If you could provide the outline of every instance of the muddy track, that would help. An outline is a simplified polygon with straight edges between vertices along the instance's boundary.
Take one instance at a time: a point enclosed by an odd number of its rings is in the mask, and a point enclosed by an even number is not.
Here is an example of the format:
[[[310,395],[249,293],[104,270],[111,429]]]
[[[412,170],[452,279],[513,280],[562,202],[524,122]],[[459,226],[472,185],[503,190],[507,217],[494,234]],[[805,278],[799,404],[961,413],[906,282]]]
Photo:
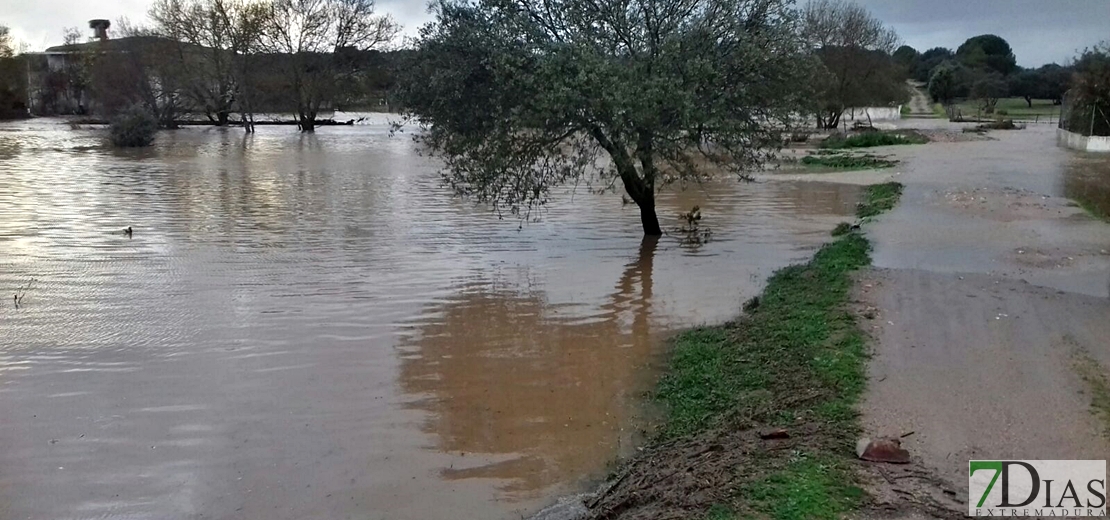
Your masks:
[[[1110,450],[1110,426],[1092,410],[1092,390],[1083,373],[1107,374],[1110,364],[1110,301],[1107,297],[1110,278],[1110,225],[1088,216],[1063,195],[1077,158],[1054,146],[1052,128],[1031,128],[1023,131],[991,133],[992,141],[934,144],[898,152],[904,161],[898,180],[907,186],[901,205],[868,230],[875,245],[874,269],[860,274],[855,298],[867,311],[875,352],[869,368],[870,385],[862,408],[865,429],[875,436],[914,432],[904,444],[936,481],[957,490],[955,497],[966,500],[968,459],[1103,459]],[[1110,160],[1085,162],[1083,168],[1102,168],[1100,175],[1110,175]]]

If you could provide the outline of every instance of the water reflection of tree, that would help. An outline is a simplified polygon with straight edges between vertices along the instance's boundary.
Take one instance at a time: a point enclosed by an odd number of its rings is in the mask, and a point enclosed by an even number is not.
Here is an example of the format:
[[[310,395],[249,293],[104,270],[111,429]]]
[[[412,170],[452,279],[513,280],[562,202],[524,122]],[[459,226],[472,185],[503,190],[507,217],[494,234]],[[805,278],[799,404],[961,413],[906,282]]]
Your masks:
[[[422,396],[413,406],[431,413],[423,429],[437,437],[437,448],[445,452],[489,455],[479,467],[443,470],[444,478],[506,478],[505,491],[521,493],[538,490],[577,475],[595,473],[616,455],[617,439],[629,440],[634,420],[630,406],[650,384],[642,367],[651,357],[652,269],[657,240],[646,238],[635,261],[627,264],[618,283],[594,315],[561,316],[565,308],[549,304],[542,293],[483,285],[464,288],[457,298],[427,312],[432,318],[406,346],[414,353],[402,361],[401,380],[404,391]]]

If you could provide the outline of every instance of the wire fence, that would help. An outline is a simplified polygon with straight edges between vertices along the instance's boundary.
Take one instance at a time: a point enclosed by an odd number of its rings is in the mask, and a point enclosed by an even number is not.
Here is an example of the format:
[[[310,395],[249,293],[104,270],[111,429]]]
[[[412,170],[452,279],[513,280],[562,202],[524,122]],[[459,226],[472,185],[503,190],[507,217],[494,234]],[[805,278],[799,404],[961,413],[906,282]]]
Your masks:
[[[1063,103],[1060,120],[1059,127],[1068,131],[1085,136],[1110,136],[1110,103],[1096,99],[1085,98],[1078,96],[1067,96]]]

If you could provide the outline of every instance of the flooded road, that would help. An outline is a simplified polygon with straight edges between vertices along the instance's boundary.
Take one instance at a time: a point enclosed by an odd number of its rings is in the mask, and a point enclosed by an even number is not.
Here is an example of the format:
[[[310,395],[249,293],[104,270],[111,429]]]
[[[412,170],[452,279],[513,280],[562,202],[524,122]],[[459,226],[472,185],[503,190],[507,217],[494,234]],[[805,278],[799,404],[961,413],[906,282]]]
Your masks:
[[[675,214],[699,203],[714,240],[698,247],[682,246],[675,237],[642,244],[636,207],[622,206],[619,194],[561,193],[536,222],[518,223],[451,196],[439,183],[434,160],[421,156],[409,140],[389,137],[384,117],[367,126],[323,128],[309,137],[284,127],[261,127],[254,136],[213,128],[163,132],[151,150],[105,149],[102,130],[73,130],[53,120],[0,124],[0,376],[0,518],[390,518],[515,518],[605,473],[608,463],[631,450],[646,419],[639,403],[652,386],[666,335],[680,328],[730,319],[776,267],[807,258],[837,222],[851,218],[858,187],[806,182],[717,183],[661,196],[663,227],[677,226]],[[35,278],[19,309],[9,296]]]
[[[863,424],[869,436],[903,436],[902,446],[960,497],[967,497],[967,460],[1011,457],[1041,460],[1103,459],[1110,450],[1110,427],[1098,405],[1099,388],[1091,383],[1110,373],[1110,225],[1076,206],[1076,199],[1093,208],[1110,200],[1110,160],[1057,147],[1052,125],[1030,125],[1024,130],[988,132],[987,139],[971,142],[938,142],[891,152],[904,161],[896,177],[906,185],[900,204],[865,229],[874,246],[874,268],[860,275],[855,298],[870,309],[875,319],[867,322],[876,346],[868,367],[869,383],[861,408]],[[967,506],[961,502],[953,509],[963,515]],[[962,135],[959,124],[947,126]]]

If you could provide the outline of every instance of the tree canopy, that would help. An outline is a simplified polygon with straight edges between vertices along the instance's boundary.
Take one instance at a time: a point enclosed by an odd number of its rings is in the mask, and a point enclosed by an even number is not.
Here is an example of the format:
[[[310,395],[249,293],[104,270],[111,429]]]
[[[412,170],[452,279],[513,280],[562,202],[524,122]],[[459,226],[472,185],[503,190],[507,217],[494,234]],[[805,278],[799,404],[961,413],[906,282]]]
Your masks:
[[[5,58],[11,58],[15,53],[10,34],[10,29],[6,26],[0,24],[0,59]]]
[[[956,57],[965,65],[973,69],[985,69],[1006,76],[1017,70],[1016,59],[1009,44],[1001,37],[991,34],[984,34],[967,39],[956,51]]]
[[[899,43],[898,35],[860,5],[843,0],[812,0],[802,9],[802,29],[807,39],[816,51],[829,75],[820,90],[820,110],[817,123],[824,128],[837,128],[842,113],[849,107],[882,106],[902,101],[908,97],[903,75],[890,55]]]
[[[795,115],[807,112],[806,78],[816,65],[795,28],[796,14],[784,0],[551,0],[543,2],[524,0],[443,0],[434,6],[436,19],[421,30],[411,62],[404,67],[397,98],[423,129],[417,138],[445,158],[444,177],[457,192],[517,213],[545,203],[550,188],[563,183],[599,180],[602,187],[619,181],[640,210],[645,235],[662,234],[655,208],[655,190],[671,183],[701,178],[713,167],[735,172],[763,163],[782,142],[780,132]]]
[[[373,49],[392,40],[400,31],[399,27],[388,15],[376,15],[373,0],[273,0],[262,28],[261,48],[266,52],[289,55],[290,59],[282,61],[286,66],[284,72],[301,129],[306,132],[314,131],[316,115],[324,104],[335,99],[342,77],[348,72],[335,54],[342,49]]]
[[[949,60],[942,63],[934,68],[928,84],[928,91],[933,100],[948,106],[955,98],[967,96],[969,87],[966,80],[967,72],[958,62]]]

